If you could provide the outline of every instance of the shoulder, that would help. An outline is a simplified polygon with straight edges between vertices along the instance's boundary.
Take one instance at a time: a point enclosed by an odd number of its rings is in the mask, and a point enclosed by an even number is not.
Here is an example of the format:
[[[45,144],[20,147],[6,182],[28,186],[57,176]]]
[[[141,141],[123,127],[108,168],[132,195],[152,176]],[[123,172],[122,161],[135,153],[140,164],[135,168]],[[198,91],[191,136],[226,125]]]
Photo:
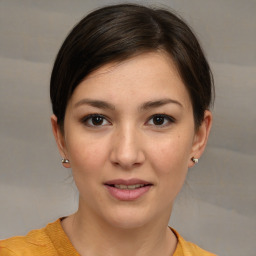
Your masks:
[[[175,252],[173,256],[211,256],[218,256],[201,248],[195,244],[191,242],[187,241],[182,237],[181,237],[177,231],[171,228],[178,240],[178,244]]]
[[[19,256],[24,255],[28,256],[37,255],[56,255],[54,252],[55,250],[51,240],[48,234],[47,235],[47,230],[49,225],[54,225],[56,226],[58,221],[55,222],[47,225],[47,227],[41,229],[35,230],[30,231],[27,235],[23,236],[18,236],[10,238],[3,240],[0,241],[0,255],[3,256]]]

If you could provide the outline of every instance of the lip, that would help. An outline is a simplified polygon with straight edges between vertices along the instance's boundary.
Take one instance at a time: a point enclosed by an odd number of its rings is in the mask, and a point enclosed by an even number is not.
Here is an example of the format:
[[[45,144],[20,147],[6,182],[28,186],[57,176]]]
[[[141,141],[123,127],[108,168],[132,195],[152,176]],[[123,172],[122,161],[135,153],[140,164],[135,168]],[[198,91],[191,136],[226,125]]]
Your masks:
[[[117,179],[108,181],[104,183],[104,185],[111,196],[119,200],[124,201],[132,201],[137,199],[141,197],[149,191],[153,185],[152,183],[139,179],[134,178],[126,180],[122,179]],[[113,186],[116,185],[124,185],[128,186],[131,185],[135,185],[137,184],[141,184],[145,186],[133,189],[121,189]]]
[[[103,184],[106,185],[118,185],[120,184],[129,186],[128,185],[144,184],[142,185],[152,185],[152,183],[139,179],[135,178],[131,178],[133,179],[126,179],[128,180],[122,179],[117,179],[108,181]]]

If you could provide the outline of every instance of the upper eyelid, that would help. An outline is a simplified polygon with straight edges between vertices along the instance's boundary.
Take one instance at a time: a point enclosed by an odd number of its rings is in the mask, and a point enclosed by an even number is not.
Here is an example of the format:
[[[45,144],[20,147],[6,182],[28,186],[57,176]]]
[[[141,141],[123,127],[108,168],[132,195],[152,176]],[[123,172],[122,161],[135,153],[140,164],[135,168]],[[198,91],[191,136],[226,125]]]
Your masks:
[[[173,117],[169,115],[165,114],[155,114],[151,115],[148,119],[148,121],[157,116],[159,116],[169,119],[170,120],[175,121],[177,120]]]
[[[176,122],[176,119],[171,116],[164,114],[155,114],[153,115],[147,120],[146,125],[147,123],[149,127],[150,126],[153,127],[157,129],[160,129],[167,128]],[[167,123],[159,125],[154,124],[148,124],[149,122],[151,120],[155,117],[157,116],[160,116],[166,119],[167,119]]]
[[[85,122],[94,117],[99,116],[103,118],[108,122],[111,123],[109,120],[109,118],[102,114],[94,113],[96,114],[91,114],[84,116],[86,117],[81,118],[81,122]]]
[[[106,115],[95,113],[93,114],[89,114],[82,118],[82,120],[86,120],[90,118],[92,118],[98,116],[99,116],[107,120],[109,119],[105,116]]]

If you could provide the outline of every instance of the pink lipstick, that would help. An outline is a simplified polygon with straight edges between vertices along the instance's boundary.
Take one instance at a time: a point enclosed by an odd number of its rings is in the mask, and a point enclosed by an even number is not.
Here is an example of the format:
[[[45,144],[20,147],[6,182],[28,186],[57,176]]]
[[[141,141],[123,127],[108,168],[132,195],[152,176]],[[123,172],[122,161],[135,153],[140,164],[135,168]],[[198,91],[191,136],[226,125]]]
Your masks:
[[[104,184],[110,194],[115,198],[122,201],[130,201],[138,199],[140,197],[149,191],[153,184],[139,179],[131,179],[127,180],[119,179],[115,179],[117,180],[112,180],[105,183]]]

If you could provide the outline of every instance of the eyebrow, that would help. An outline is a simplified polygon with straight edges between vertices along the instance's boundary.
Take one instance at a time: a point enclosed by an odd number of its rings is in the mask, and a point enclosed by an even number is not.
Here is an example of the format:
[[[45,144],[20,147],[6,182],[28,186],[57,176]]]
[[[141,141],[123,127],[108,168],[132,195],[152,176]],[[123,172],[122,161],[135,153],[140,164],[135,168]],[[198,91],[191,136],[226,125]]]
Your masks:
[[[143,103],[141,107],[140,106],[140,110],[148,110],[148,109],[160,107],[164,105],[172,103],[173,104],[175,104],[183,108],[183,106],[179,101],[168,98],[166,98],[162,99],[153,101],[150,101]]]
[[[111,104],[105,101],[97,100],[87,99],[83,99],[79,101],[73,106],[77,107],[83,105],[90,105],[90,106],[102,109],[106,109],[115,110],[115,109],[114,105]]]
[[[175,104],[183,108],[183,106],[179,101],[168,98],[163,98],[165,99],[154,100],[156,101],[149,101],[142,104],[139,108],[140,111],[147,110],[153,108],[161,107],[161,106],[172,103],[173,104]],[[88,99],[83,99],[79,101],[73,106],[78,107],[82,105],[89,105],[100,109],[104,109],[115,110],[115,106],[110,103],[106,102],[107,101]]]

